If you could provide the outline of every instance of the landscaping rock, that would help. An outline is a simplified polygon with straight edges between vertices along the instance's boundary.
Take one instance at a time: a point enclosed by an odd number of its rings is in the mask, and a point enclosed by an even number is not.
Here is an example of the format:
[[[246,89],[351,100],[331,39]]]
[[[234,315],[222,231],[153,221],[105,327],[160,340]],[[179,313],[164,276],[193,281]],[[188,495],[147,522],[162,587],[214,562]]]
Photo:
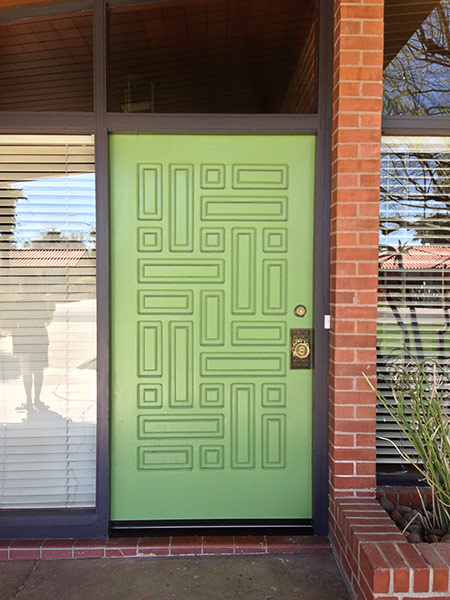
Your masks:
[[[408,507],[399,503],[395,505],[384,497],[379,498],[380,504],[387,512],[399,529],[410,543],[419,543],[423,542],[434,543],[439,542],[450,543],[450,534],[441,529],[430,529],[429,526],[436,522],[435,517],[432,511],[433,507],[421,508],[416,505],[412,505]]]
[[[420,524],[412,523],[414,524],[409,525],[407,529],[408,533],[416,533],[420,535],[423,535],[423,528],[421,524],[419,523]]]
[[[390,515],[392,520],[394,520],[394,522],[399,523],[403,518],[399,511],[396,509],[394,509]]]
[[[394,511],[395,507],[393,503],[386,498],[385,497],[381,497],[379,500],[380,505],[389,513],[393,513],[391,512]]]
[[[406,535],[406,539],[411,543],[419,543],[423,542],[423,539],[421,535],[416,533],[409,533]]]
[[[441,537],[445,534],[444,530],[440,529],[433,529],[428,533],[431,535],[433,535]]]
[[[415,514],[411,511],[407,511],[409,512],[404,513],[403,517],[408,523],[411,522],[417,518]]]
[[[411,511],[411,509],[410,507],[399,504],[396,504],[396,509],[402,516],[406,513]]]

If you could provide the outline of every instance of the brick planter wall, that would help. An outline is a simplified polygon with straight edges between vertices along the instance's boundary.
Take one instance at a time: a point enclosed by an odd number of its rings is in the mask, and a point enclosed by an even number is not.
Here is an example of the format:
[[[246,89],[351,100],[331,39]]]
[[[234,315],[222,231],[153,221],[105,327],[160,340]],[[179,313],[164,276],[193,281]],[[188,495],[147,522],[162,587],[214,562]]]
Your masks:
[[[355,498],[335,500],[336,511],[333,524],[333,549],[347,579],[359,600],[410,600],[424,598],[450,599],[450,545],[446,543],[425,544],[410,544],[404,537],[377,501],[373,499],[363,501]]]
[[[415,486],[379,486],[376,491],[376,495],[377,499],[383,497],[389,500],[394,504],[400,504],[404,506],[408,506],[413,504],[421,508],[421,501],[419,497],[419,493]],[[432,498],[431,489],[426,486],[420,486],[420,493],[427,504],[432,503]]]

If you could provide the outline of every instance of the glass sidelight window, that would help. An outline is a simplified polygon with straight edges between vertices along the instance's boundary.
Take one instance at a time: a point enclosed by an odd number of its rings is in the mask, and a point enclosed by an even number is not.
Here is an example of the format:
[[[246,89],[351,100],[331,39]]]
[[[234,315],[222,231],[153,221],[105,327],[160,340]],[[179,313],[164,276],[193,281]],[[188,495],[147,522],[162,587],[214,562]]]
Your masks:
[[[389,381],[394,377],[396,367],[408,363],[412,356],[421,361],[432,357],[450,371],[450,137],[384,137],[382,147],[380,219],[379,297],[378,304],[378,385],[381,392],[389,394]],[[401,447],[411,452],[399,430],[383,407],[378,406],[377,431],[378,436],[392,439]],[[393,471],[388,466],[402,461],[394,447],[386,441],[378,439],[378,460],[381,471]]]
[[[109,110],[114,112],[181,113],[316,113],[317,67],[317,0],[288,0],[266,1],[244,0],[187,1],[169,0],[131,6],[114,6],[114,0],[109,11],[108,84]]]
[[[0,509],[95,506],[96,441],[96,248],[94,136],[28,135],[0,135],[0,505]]]

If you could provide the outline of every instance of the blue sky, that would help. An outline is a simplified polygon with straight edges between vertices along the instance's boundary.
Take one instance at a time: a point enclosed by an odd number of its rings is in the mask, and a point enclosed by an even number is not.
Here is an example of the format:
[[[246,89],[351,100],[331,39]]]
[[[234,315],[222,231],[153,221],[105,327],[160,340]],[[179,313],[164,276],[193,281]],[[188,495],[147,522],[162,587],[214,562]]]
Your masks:
[[[86,238],[91,230],[95,227],[95,173],[89,173],[44,178],[13,184],[16,189],[22,190],[24,198],[19,200],[16,205],[16,227],[14,235],[19,245],[42,236],[47,231],[53,228],[65,235],[75,234]]]

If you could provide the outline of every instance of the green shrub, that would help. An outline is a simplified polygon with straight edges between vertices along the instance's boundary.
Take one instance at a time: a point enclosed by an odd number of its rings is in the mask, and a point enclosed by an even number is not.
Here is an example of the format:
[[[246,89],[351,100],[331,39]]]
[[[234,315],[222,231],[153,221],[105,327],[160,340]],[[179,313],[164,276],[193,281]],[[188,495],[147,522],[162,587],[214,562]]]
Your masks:
[[[395,364],[391,366],[392,377],[386,383],[392,390],[392,399],[377,391],[364,373],[366,381],[403,433],[414,449],[417,456],[412,456],[402,449],[392,440],[383,438],[394,446],[402,457],[416,468],[430,486],[437,504],[436,509],[443,529],[450,533],[450,419],[449,415],[450,399],[450,379],[441,364],[429,359],[419,363],[413,357],[405,364]]]

